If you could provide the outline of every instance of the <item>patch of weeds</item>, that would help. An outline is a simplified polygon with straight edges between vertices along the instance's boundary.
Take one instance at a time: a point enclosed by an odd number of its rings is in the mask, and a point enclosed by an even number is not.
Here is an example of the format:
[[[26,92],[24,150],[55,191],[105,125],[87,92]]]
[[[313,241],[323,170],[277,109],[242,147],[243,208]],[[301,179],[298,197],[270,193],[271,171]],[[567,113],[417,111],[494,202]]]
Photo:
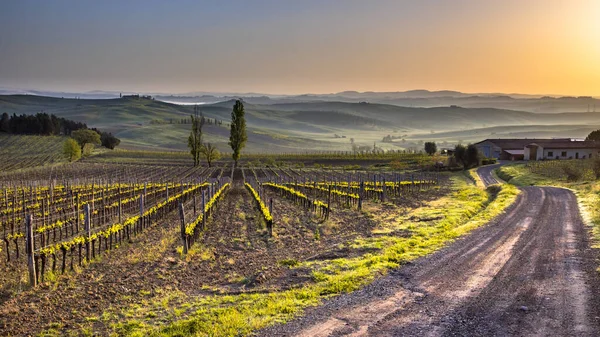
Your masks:
[[[285,259],[280,261],[279,260],[279,264],[285,266],[291,267],[295,267],[295,266],[299,265],[299,261],[298,261],[294,259]]]

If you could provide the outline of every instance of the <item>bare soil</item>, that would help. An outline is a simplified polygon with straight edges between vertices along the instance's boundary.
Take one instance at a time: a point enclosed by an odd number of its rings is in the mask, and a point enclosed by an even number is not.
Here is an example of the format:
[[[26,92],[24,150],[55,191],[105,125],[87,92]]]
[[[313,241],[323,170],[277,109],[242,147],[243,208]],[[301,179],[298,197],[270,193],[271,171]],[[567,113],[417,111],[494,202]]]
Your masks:
[[[312,213],[271,192],[266,192],[266,198],[273,198],[274,236],[269,238],[261,215],[258,211],[252,197],[240,181],[236,181],[231,189],[221,201],[214,216],[207,221],[206,229],[192,248],[200,252],[186,260],[180,256],[179,219],[176,211],[123,246],[103,254],[101,258],[76,272],[69,272],[39,286],[4,298],[0,313],[0,336],[23,336],[36,335],[52,326],[64,334],[84,326],[91,327],[96,335],[107,335],[111,333],[110,322],[96,319],[110,308],[112,313],[128,308],[165,289],[178,290],[192,296],[229,293],[274,291],[301,286],[312,281],[311,270],[299,268],[290,269],[286,264],[294,261],[321,260],[362,255],[369,251],[348,248],[344,245],[355,238],[369,236],[376,224],[370,217],[353,209],[335,207],[330,220],[324,222]],[[444,189],[425,192],[419,198],[434,199],[448,191]],[[372,207],[401,209],[394,205],[373,204]],[[193,207],[188,203],[185,207],[191,220]],[[318,228],[319,236],[314,235]]]

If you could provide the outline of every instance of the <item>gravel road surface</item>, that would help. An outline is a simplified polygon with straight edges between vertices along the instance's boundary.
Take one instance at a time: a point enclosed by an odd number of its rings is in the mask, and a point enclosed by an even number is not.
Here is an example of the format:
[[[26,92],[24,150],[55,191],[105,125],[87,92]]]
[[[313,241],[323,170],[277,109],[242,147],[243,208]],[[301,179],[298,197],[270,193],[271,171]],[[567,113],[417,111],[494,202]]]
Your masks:
[[[394,270],[361,290],[326,301],[322,306],[307,310],[306,315],[284,325],[273,326],[258,333],[263,336],[539,336],[600,336],[600,278],[596,269],[597,251],[590,249],[589,234],[581,219],[575,196],[568,190],[549,187],[526,187],[505,214],[434,254]],[[496,183],[490,172],[496,167],[482,167],[478,172],[486,184]]]

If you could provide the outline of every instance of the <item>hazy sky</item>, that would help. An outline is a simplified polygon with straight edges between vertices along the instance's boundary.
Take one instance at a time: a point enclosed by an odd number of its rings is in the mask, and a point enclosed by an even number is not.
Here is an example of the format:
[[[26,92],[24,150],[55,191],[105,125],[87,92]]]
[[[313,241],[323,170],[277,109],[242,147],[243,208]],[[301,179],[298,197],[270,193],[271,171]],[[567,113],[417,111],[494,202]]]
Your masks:
[[[382,0],[210,1],[104,1],[2,0],[0,4],[0,87],[84,91],[97,89],[102,90],[184,93],[194,91],[292,93],[321,93],[347,90],[368,91],[400,91],[414,89],[448,89],[469,92],[491,92],[584,95],[600,96],[600,0]]]

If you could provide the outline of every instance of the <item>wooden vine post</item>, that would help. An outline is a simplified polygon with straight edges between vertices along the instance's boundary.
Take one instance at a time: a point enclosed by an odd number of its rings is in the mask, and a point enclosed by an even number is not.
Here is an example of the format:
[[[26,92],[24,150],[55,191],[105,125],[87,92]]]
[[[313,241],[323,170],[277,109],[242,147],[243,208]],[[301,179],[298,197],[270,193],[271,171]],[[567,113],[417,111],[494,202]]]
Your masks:
[[[118,223],[122,224],[122,200],[120,196],[119,195],[118,206]]]
[[[187,254],[188,252],[188,242],[186,232],[185,218],[184,207],[182,203],[180,201],[179,206],[179,212],[181,223],[181,235],[183,247],[183,254]]]
[[[205,229],[206,219],[205,204],[206,206],[206,190],[203,190],[202,193],[202,230],[204,230]]]
[[[91,220],[90,213],[90,206],[91,205],[87,204],[84,207],[84,227],[86,234],[86,257],[87,261],[90,261],[91,256],[90,255],[90,251],[91,225],[90,218]]]
[[[80,206],[79,201],[80,201],[79,197],[79,193],[77,193],[76,198],[75,213],[76,219],[75,224],[76,222],[76,231],[79,232],[80,228]]]
[[[269,237],[272,237],[273,235],[273,221],[271,218],[271,220],[267,222]],[[272,218],[273,206],[273,200],[271,197],[269,200],[269,213],[271,216]],[[260,208],[260,205],[259,206]]]
[[[326,213],[325,219],[329,219],[329,215],[331,207],[331,201],[332,191],[332,187],[333,186],[329,185],[328,192],[328,201]]]
[[[33,221],[33,217],[30,213],[26,217],[26,249],[28,257],[28,266],[30,286],[35,287],[37,284],[37,280],[36,276],[34,254],[33,230],[32,225]]]
[[[193,198],[193,213],[195,217],[197,215],[196,198],[196,194],[194,191]]]
[[[139,199],[140,215],[140,229],[141,231],[144,227],[144,219],[143,215],[144,211],[144,198],[143,194],[141,194]]]
[[[364,183],[362,180],[360,183],[359,196],[358,205],[358,209],[359,211],[362,210],[362,203],[364,192]]]

